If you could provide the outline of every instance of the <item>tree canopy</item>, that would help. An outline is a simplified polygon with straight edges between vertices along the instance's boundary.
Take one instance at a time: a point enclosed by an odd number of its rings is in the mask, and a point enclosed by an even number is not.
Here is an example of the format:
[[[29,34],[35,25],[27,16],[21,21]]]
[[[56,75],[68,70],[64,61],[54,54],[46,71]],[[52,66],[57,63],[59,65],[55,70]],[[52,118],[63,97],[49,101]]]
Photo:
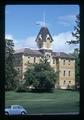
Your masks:
[[[75,58],[75,76],[76,84],[80,84],[80,59],[79,54],[80,56],[79,51],[78,49],[75,49],[73,53],[70,55],[73,55]]]
[[[72,32],[72,36],[77,39],[75,40],[67,41],[67,43],[72,44],[79,44],[80,42],[80,14],[76,16],[76,22],[75,20],[76,25],[74,27],[74,31]]]
[[[14,45],[13,40],[7,39],[5,41],[6,45],[5,50],[5,87],[8,89],[12,89],[15,85],[15,83],[14,79],[17,74],[16,70],[14,68]]]
[[[46,90],[44,91],[50,90],[55,87],[56,79],[56,73],[53,69],[48,62],[42,62],[44,61],[40,62],[39,64],[34,64],[30,67],[29,67],[25,73],[25,81],[26,79],[25,85],[27,86],[31,86],[31,85],[36,89],[40,91],[41,90]]]
[[[76,84],[79,84],[80,82],[80,49],[78,48],[76,48],[72,54],[75,58],[75,74]],[[76,22],[75,20],[76,24],[74,27],[74,31],[72,32],[73,38],[74,36],[76,40],[67,41],[67,43],[72,44],[76,45],[74,44],[80,44],[80,14],[76,16]]]

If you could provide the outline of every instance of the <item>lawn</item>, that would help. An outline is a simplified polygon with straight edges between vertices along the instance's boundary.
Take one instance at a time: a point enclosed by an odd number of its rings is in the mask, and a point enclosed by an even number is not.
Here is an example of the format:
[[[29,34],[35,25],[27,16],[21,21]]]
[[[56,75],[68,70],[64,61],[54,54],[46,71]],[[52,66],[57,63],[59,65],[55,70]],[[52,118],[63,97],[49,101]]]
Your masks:
[[[29,110],[31,114],[47,113],[57,113],[61,112],[59,113],[72,112],[79,112],[79,107],[80,95],[78,91],[74,91],[62,90],[55,90],[54,93],[29,93],[31,92],[27,93],[29,92],[25,93],[18,93],[13,91],[7,92],[5,92],[5,105],[18,104],[23,106],[28,110]]]

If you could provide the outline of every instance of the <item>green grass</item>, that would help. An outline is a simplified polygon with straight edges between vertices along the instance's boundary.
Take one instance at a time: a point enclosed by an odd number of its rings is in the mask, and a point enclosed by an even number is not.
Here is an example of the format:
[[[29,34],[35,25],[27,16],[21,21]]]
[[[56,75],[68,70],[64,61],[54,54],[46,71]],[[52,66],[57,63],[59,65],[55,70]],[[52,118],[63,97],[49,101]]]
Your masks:
[[[46,113],[54,113],[63,112],[61,113],[68,112],[79,112],[79,102],[80,98],[79,100],[80,97],[79,92],[75,91],[61,90],[55,90],[55,92],[53,93],[17,93],[13,91],[7,92],[5,92],[5,105],[18,104],[23,106],[33,114]]]

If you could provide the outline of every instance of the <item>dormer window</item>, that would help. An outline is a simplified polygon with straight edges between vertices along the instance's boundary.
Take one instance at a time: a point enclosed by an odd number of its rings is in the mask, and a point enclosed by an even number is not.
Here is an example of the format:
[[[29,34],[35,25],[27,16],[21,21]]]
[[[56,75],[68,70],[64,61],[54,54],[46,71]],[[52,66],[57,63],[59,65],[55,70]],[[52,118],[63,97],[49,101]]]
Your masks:
[[[42,40],[42,35],[40,33],[39,38],[40,39]]]
[[[49,34],[47,34],[46,39],[50,39]]]

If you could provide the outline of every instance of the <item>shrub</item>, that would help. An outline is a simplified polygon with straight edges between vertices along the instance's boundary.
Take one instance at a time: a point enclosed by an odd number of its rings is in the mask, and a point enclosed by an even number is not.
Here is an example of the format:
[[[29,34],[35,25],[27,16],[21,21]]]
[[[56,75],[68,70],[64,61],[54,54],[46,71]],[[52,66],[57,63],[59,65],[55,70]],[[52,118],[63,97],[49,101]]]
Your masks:
[[[27,88],[23,85],[19,85],[15,90],[17,92],[27,92]]]
[[[70,90],[75,91],[76,89],[75,85],[69,86],[68,84],[67,89],[68,90]]]
[[[31,89],[31,92],[38,93],[42,93],[46,92],[53,93],[54,91],[53,87],[52,89]]]
[[[15,89],[15,87],[6,87],[5,85],[5,91],[10,91]]]

